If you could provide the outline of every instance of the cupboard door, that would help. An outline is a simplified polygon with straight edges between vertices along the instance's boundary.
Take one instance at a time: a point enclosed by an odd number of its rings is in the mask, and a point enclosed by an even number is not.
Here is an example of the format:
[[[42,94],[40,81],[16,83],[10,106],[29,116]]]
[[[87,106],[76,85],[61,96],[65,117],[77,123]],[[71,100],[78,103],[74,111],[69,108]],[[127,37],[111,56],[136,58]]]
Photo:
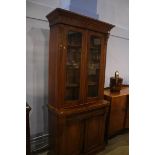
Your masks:
[[[125,96],[120,96],[122,97],[118,97],[112,98],[111,105],[110,115],[109,126],[109,136],[111,136],[122,130],[124,127],[124,121],[126,113],[126,109],[127,97]]]
[[[69,103],[70,105],[76,103],[80,102],[80,101],[82,98],[82,93],[83,95],[82,89],[83,91],[82,86],[84,84],[80,83],[82,82],[83,64],[83,58],[84,52],[83,54],[84,46],[84,34],[83,30],[76,28],[70,27],[66,27],[65,32],[65,36],[64,40],[65,44],[65,49],[64,63],[65,69],[64,67],[65,72],[64,73],[65,77],[64,86],[64,97],[65,103]]]
[[[85,140],[84,151],[87,152],[88,152],[94,149],[94,148],[103,147],[104,143],[104,139],[105,125],[105,118],[104,113],[103,115],[99,115],[88,118],[90,119],[85,120]]]
[[[105,58],[105,40],[103,35],[93,32],[89,32],[88,35],[88,42],[87,59],[87,88],[87,98],[90,99],[95,99],[100,97],[104,97],[103,96],[104,87],[103,89],[104,83],[104,76]]]
[[[64,133],[64,150],[63,155],[77,155],[81,154],[82,150],[83,142],[83,132],[84,126],[83,121],[76,119],[73,115],[73,119],[72,117],[71,120],[67,120],[66,123]]]

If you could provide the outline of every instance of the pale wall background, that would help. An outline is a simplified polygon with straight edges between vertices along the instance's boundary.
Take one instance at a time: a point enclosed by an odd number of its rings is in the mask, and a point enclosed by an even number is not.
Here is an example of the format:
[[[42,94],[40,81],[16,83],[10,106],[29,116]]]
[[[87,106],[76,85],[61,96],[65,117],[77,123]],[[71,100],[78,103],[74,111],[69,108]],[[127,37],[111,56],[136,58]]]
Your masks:
[[[114,73],[117,69],[120,73],[120,75],[124,80],[124,85],[129,83],[129,26],[129,0],[66,0],[27,0],[27,5],[26,22],[27,26],[26,31],[27,40],[26,44],[27,46],[26,61],[26,96],[27,101],[32,108],[30,115],[31,137],[35,139],[38,135],[44,136],[48,135],[48,117],[47,113],[48,93],[48,50],[49,30],[49,26],[47,20],[45,16],[54,9],[58,7],[74,11],[91,17],[96,18],[102,21],[108,22],[116,26],[112,31],[108,42],[107,55],[106,69],[105,80],[105,87],[109,86],[109,78],[114,75]]]

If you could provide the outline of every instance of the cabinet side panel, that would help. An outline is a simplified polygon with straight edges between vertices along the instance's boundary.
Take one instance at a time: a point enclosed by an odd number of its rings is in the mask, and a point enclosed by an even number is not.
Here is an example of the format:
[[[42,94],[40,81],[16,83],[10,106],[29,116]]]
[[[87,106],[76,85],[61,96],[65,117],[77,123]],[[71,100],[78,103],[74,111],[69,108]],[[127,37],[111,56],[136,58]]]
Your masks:
[[[58,121],[56,115],[49,110],[49,114],[48,112],[49,116],[49,120],[48,118],[49,124],[49,145],[50,149],[49,147],[50,153],[52,155],[58,154],[58,142],[57,133],[58,127],[57,129],[58,124],[57,126]]]
[[[124,122],[124,128],[128,129],[129,127],[129,95],[127,95],[126,109],[126,114]]]
[[[57,87],[57,79],[58,81],[57,72],[57,67],[58,63],[57,65],[58,53],[58,29],[55,27],[51,27],[50,32],[49,49],[49,78],[48,82],[49,96],[49,104],[54,105],[52,106],[56,106],[58,90]]]

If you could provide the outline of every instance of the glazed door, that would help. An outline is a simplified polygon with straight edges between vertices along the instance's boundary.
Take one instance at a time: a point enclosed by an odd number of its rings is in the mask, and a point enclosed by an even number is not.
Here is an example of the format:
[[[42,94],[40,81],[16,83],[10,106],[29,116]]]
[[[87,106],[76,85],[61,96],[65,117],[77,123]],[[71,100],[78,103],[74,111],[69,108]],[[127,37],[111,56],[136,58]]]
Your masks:
[[[87,49],[87,56],[86,77],[89,80],[86,80],[86,92],[87,100],[94,100],[98,99],[103,98],[104,94],[104,77],[105,67],[106,47],[106,43],[104,35],[89,31],[88,33],[87,42],[88,40]]]
[[[82,103],[83,99],[83,77],[84,51],[85,45],[84,47],[85,41],[85,34],[83,30],[77,28],[71,27],[66,26],[65,28],[64,43],[65,44],[64,49],[64,80],[63,91],[64,89],[63,95],[64,101],[64,105],[68,107],[69,106],[75,106],[73,105],[78,104]]]

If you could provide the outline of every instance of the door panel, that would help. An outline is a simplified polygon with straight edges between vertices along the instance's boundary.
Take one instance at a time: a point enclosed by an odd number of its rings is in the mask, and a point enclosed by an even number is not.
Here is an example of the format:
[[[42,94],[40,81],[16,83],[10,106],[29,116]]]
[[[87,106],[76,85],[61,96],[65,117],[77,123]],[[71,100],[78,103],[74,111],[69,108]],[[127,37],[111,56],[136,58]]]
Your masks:
[[[90,151],[93,149],[93,148],[102,146],[104,143],[104,134],[105,126],[104,121],[105,123],[105,119],[104,115],[97,115],[99,116],[95,116],[88,118],[90,119],[85,120],[85,145],[84,150],[85,152]]]
[[[67,121],[64,133],[64,142],[65,146],[64,151],[64,155],[78,155],[82,152],[83,138],[83,132],[84,126],[83,121],[77,120],[73,118],[71,121]]]
[[[66,70],[66,81],[65,96],[65,100],[77,100],[79,99],[80,91],[80,70],[81,64],[80,66],[81,61],[81,57],[82,41],[82,34],[81,32],[77,32],[69,31],[68,34],[68,38],[67,53]]]
[[[84,59],[83,61],[84,53],[85,35],[84,31],[80,29],[72,27],[68,27],[63,26],[65,27],[64,44],[64,67],[64,83],[62,88],[64,89],[63,97],[65,101],[63,101],[67,104],[72,105],[77,103],[81,103],[79,102],[82,101],[83,88],[82,90],[83,82],[83,76],[82,78]]]
[[[100,66],[101,50],[101,39],[98,37],[91,35],[90,38],[90,46],[88,50],[89,50],[88,57],[88,97],[94,97],[98,96],[99,79],[99,72]]]
[[[100,93],[102,85],[104,85],[104,67],[106,66],[103,66],[105,59],[105,54],[103,46],[104,46],[105,42],[104,36],[101,34],[100,34],[93,32],[89,31],[88,34],[87,39],[88,43],[87,54],[87,70],[86,68],[87,74],[86,79],[88,79],[86,83],[87,97],[89,99],[95,99],[101,97],[101,93]]]
[[[116,133],[124,128],[124,122],[126,111],[126,106],[127,98],[126,96],[122,96],[120,97],[112,98],[111,105],[110,118],[109,131],[109,135],[112,135]]]

